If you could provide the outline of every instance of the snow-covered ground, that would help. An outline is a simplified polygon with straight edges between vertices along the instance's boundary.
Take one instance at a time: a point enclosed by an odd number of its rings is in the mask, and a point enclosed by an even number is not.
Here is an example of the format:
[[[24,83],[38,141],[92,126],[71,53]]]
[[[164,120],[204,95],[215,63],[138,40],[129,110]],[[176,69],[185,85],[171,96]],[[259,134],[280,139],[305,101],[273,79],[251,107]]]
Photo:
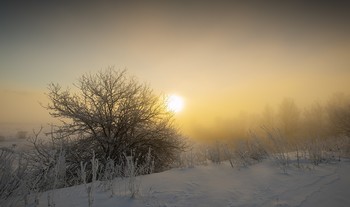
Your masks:
[[[96,190],[95,197],[94,206],[108,207],[111,206],[165,206],[192,206],[212,206],[216,207],[225,206],[239,207],[268,206],[297,206],[304,207],[315,206],[320,207],[324,206],[331,207],[346,207],[350,206],[350,160],[343,160],[339,163],[325,164],[316,167],[308,166],[308,168],[299,169],[293,166],[289,169],[287,174],[283,174],[279,168],[270,160],[266,160],[260,163],[241,169],[233,169],[227,163],[219,164],[209,164],[206,166],[197,166],[193,168],[175,169],[159,173],[138,177],[140,186],[140,192],[134,199],[127,195],[126,184],[127,180],[117,181],[114,185],[115,193],[112,198],[110,191],[105,192],[101,188]],[[88,201],[87,194],[83,185],[67,188],[54,191],[54,200],[56,207],[61,206],[79,206],[83,207],[88,206]],[[47,206],[47,193],[43,193],[40,198],[40,206]]]

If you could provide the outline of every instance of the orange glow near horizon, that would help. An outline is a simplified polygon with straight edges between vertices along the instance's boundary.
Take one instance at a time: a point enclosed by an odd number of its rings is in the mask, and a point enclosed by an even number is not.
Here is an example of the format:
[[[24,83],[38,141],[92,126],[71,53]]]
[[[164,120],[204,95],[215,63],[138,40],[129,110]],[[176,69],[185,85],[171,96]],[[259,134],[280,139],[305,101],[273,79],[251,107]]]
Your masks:
[[[175,115],[185,135],[198,138],[215,134],[222,127],[225,132],[222,136],[236,123],[234,118],[246,114],[259,114],[267,104],[276,108],[284,97],[293,97],[300,108],[304,108],[316,101],[325,104],[330,95],[336,92],[350,93],[350,14],[347,7],[330,2],[305,3],[291,2],[285,4],[260,1],[253,1],[249,3],[202,1],[193,4],[176,1],[157,3],[95,3],[87,2],[76,4],[49,3],[37,5],[31,4],[20,8],[14,4],[3,5],[0,9],[0,24],[1,28],[0,41],[0,131],[10,125],[20,129],[20,124],[27,123],[37,126],[52,121],[48,113],[39,103],[46,104],[47,100],[45,96],[47,85],[52,82],[74,89],[73,85],[80,76],[89,72],[93,73],[110,65],[122,69],[126,68],[129,75],[137,77],[138,81],[147,83],[158,94],[167,94],[173,91],[181,92],[181,96],[185,98],[186,104],[182,111],[180,101],[176,101],[168,106],[173,112],[181,111]]]

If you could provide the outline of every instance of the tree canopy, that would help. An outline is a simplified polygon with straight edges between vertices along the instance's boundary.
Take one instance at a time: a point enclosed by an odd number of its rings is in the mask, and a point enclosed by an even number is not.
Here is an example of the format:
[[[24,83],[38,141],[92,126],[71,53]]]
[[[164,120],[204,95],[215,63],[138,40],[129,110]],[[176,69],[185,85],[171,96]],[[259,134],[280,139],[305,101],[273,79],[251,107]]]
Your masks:
[[[121,162],[123,158],[123,154],[127,154],[133,152],[138,154],[141,161],[145,158],[146,154],[151,150],[157,168],[160,169],[166,166],[174,160],[182,145],[181,136],[177,128],[174,124],[174,114],[166,109],[165,101],[161,96],[154,93],[148,85],[140,83],[133,77],[127,75],[126,70],[117,70],[111,67],[93,74],[86,74],[81,77],[73,90],[69,88],[64,89],[58,84],[50,84],[48,88],[48,97],[50,102],[46,107],[52,116],[61,120],[63,124],[54,132],[57,137],[62,139],[69,140],[70,155],[69,159],[73,162],[78,163],[82,160],[90,158],[93,151],[96,153],[97,158],[103,161],[110,159]]]

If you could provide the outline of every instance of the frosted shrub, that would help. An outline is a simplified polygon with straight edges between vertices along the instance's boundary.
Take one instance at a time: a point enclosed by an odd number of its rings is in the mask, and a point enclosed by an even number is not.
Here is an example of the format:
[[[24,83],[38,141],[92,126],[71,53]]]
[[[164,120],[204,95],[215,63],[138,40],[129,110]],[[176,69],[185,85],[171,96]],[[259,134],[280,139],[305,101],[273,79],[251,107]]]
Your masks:
[[[217,142],[216,142],[214,146],[210,147],[208,150],[208,156],[209,160],[213,162],[213,163],[220,164],[223,159],[223,154],[222,150],[223,148],[221,143]]]
[[[270,156],[274,159],[276,163],[281,169],[284,173],[287,173],[287,168],[289,167],[290,163],[290,158],[288,152],[288,147],[289,145],[286,139],[286,138],[281,135],[280,131],[276,130],[272,130],[270,131],[266,131],[268,139],[269,139],[270,143]]]
[[[60,188],[65,187],[66,171],[66,163],[65,154],[65,150],[61,149],[58,154],[56,159],[55,172],[55,182],[54,187],[57,188],[57,187]]]
[[[341,135],[339,136],[331,137],[328,139],[327,139],[324,147],[326,152],[326,157],[327,161],[341,161],[341,157],[350,157],[350,137],[349,137],[345,135]]]
[[[311,140],[306,144],[306,148],[308,153],[308,157],[311,162],[315,165],[319,165],[324,159],[323,154],[323,143],[318,139],[313,139],[315,140]]]
[[[246,167],[250,165],[260,161],[267,157],[267,152],[264,145],[262,144],[261,140],[258,139],[258,137],[252,135],[250,138],[239,139],[235,140],[223,145],[221,151],[223,151],[225,156],[223,157],[228,160],[232,168],[236,167],[240,168],[241,167]]]
[[[113,180],[116,175],[115,168],[115,164],[114,160],[110,159],[108,159],[104,167],[104,169],[101,180],[103,181],[102,184],[104,188],[105,191],[113,189]],[[113,196],[113,191],[112,194]]]
[[[26,163],[22,163],[22,159],[20,155],[16,154],[13,150],[6,148],[0,148],[0,206],[9,206],[16,205],[20,196],[24,194],[25,188],[24,181],[25,179],[27,167]]]
[[[154,159],[151,153],[151,149],[150,147],[146,156],[145,165],[144,173],[147,174],[151,174],[153,173],[155,168],[155,164]]]
[[[138,166],[138,160],[136,157],[134,161],[134,155],[132,151],[130,156],[125,156],[126,161],[126,165],[124,171],[124,175],[127,179],[127,188],[130,194],[131,198],[135,198],[135,197],[139,192],[140,182],[137,178],[137,176],[141,174],[142,171],[143,173],[143,166]]]
[[[178,158],[175,163],[174,161],[173,167],[187,168],[191,168],[197,165],[206,165],[208,164],[208,160],[212,160],[211,159],[215,160],[214,157],[216,157],[214,148],[207,145],[203,145],[196,143],[188,143],[189,147],[185,148],[187,149],[178,154]]]
[[[317,138],[308,140],[305,145],[306,151],[308,155],[308,158],[312,164],[317,165],[318,165],[323,162],[341,161],[341,156],[346,156],[346,151],[350,149],[348,148],[350,145],[349,138],[345,136],[339,136],[335,137],[331,137],[326,139]]]
[[[114,197],[112,196],[115,195],[115,186],[116,182],[120,180],[124,175],[123,170],[123,164],[117,164],[114,160],[110,159],[108,159],[104,167],[104,169],[101,176],[101,184],[105,192],[106,191],[110,191],[110,197]],[[102,169],[102,164],[101,167]]]
[[[94,192],[96,187],[95,185],[97,178],[97,174],[99,166],[99,162],[98,159],[95,158],[95,154],[93,151],[93,155],[91,161],[91,167],[92,179],[90,184],[87,184],[87,178],[86,169],[87,163],[83,163],[83,162],[80,163],[81,168],[79,172],[81,179],[84,185],[88,195],[88,203],[89,207],[90,207],[93,205],[94,199]]]
[[[233,149],[232,156],[231,154],[233,160],[234,166],[237,166],[238,168],[242,167],[246,167],[252,163],[251,160],[249,150],[246,142],[241,141],[236,144],[236,145]]]
[[[186,168],[190,168],[194,167],[195,164],[194,151],[192,147],[190,150],[179,153],[177,161],[173,166],[175,167]]]
[[[340,156],[341,156],[345,157],[350,158],[350,136],[349,136],[344,135],[339,137],[337,143],[337,147],[339,160],[340,162]]]
[[[119,165],[115,165],[114,168],[115,175],[126,179],[125,186],[125,193],[130,195],[131,198],[135,198],[139,192],[140,187],[141,183],[142,175],[147,174],[153,173],[154,171],[154,159],[151,153],[151,149],[150,147],[146,156],[147,157],[142,157],[142,154],[139,154],[139,156],[135,156],[135,151],[131,150],[130,154],[123,153],[124,155],[124,159],[125,161]],[[143,162],[139,161],[143,159]],[[119,179],[114,179],[117,180]]]
[[[251,137],[248,139],[247,146],[249,154],[249,156],[252,160],[260,162],[261,161],[266,158],[268,154],[266,145],[261,138],[259,138],[256,134],[252,133],[251,133]]]
[[[65,187],[65,180],[66,170],[65,155],[65,151],[61,149],[56,155],[56,158],[51,177],[53,181],[51,190],[50,190],[47,195],[48,203],[48,207],[55,206],[54,196],[55,190],[56,188],[60,188]]]

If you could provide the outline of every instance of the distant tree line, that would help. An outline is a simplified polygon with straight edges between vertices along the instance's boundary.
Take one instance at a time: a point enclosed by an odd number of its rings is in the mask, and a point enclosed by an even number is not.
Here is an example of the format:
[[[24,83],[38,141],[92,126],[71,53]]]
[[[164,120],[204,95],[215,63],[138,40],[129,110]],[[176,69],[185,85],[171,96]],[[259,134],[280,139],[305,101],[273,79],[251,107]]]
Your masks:
[[[213,135],[212,140],[220,140],[225,139],[229,140],[236,139],[244,139],[250,137],[250,133],[253,132],[257,134],[264,134],[266,130],[278,130],[285,138],[290,140],[320,138],[326,138],[344,136],[350,136],[350,95],[342,93],[335,93],[327,100],[323,104],[316,102],[308,106],[301,108],[293,98],[284,98],[277,107],[273,107],[270,105],[266,105],[264,109],[259,114],[242,113],[238,116],[222,122],[216,127],[223,131],[227,131],[224,137]]]

